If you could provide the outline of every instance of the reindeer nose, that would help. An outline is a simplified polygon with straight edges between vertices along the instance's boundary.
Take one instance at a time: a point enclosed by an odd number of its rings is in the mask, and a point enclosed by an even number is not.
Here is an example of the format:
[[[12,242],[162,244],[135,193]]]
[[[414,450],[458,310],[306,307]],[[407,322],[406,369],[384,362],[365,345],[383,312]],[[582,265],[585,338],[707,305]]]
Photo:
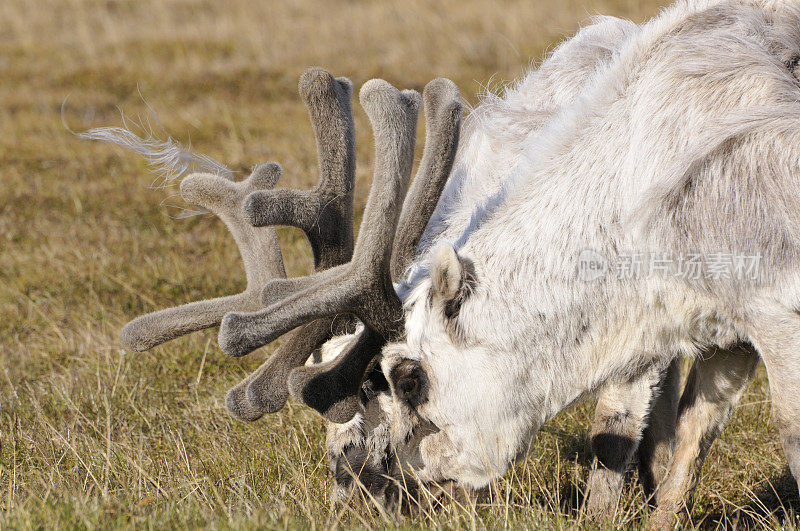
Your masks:
[[[372,455],[382,450],[356,445],[349,447],[337,461],[335,469],[335,478],[338,485],[349,489],[353,484],[354,480],[358,480],[370,493],[375,494],[383,492],[388,482],[390,482],[389,475],[391,471],[390,455]]]

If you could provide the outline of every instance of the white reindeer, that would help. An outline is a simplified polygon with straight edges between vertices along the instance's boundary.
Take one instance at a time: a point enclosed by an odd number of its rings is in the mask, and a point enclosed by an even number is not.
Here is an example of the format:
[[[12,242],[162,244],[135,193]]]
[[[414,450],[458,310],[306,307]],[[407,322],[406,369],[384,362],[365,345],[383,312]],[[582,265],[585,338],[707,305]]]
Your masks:
[[[671,362],[679,354],[691,356],[710,349],[715,355],[697,359],[679,420],[678,446],[668,478],[660,490],[653,524],[668,525],[695,484],[702,458],[752,376],[757,360],[751,344],[765,361],[772,393],[774,416],[792,472],[800,479],[800,329],[798,279],[800,251],[800,149],[800,87],[793,71],[800,53],[800,13],[795,2],[698,1],[677,3],[631,37],[574,102],[553,119],[526,147],[515,169],[516,175],[476,214],[460,211],[457,202],[440,202],[440,217],[473,215],[469,227],[435,233],[433,251],[415,263],[400,293],[406,312],[406,339],[384,348],[383,374],[390,374],[403,363],[425,377],[419,391],[405,397],[391,378],[396,416],[418,415],[441,430],[421,443],[423,476],[428,481],[454,480],[479,488],[505,472],[514,459],[524,454],[540,425],[583,395],[609,382],[629,382]],[[577,257],[588,248],[614,266],[639,252],[643,260],[668,257],[673,266],[663,273],[619,278],[611,273],[586,283],[576,276]],[[714,256],[760,256],[759,277],[681,277],[677,261],[695,254],[709,267]]]
[[[506,90],[504,97],[489,95],[470,114],[463,126],[458,156],[440,203],[420,242],[418,254],[422,254],[440,234],[446,231],[454,234],[465,231],[480,210],[497,194],[515,172],[515,168],[527,146],[550,120],[572,103],[594,76],[638,29],[634,23],[612,17],[597,17],[591,24],[557,47],[539,67]],[[639,457],[640,473],[646,492],[651,492],[666,471],[674,436],[678,366],[673,362],[665,375],[659,368],[634,381],[607,385],[601,392],[593,429],[593,449],[600,460],[589,481],[588,510],[602,513],[612,508],[621,490],[623,476],[643,436]],[[328,423],[328,449],[340,499],[348,496],[353,474],[366,477],[373,498],[384,500],[393,488],[393,482],[379,479],[382,474],[394,475],[400,481],[401,467],[386,467],[387,455],[396,454],[399,461],[418,464],[418,446],[426,430],[418,427],[412,439],[393,446],[384,436],[391,421],[391,409],[384,398],[384,408],[372,407],[372,401],[379,402],[380,395],[373,394],[364,411],[347,424]],[[350,339],[344,336],[326,346],[324,359],[336,357]],[[654,404],[655,410],[649,419],[648,413]],[[382,379],[382,374],[374,373],[374,378]],[[665,381],[656,386],[662,375]]]
[[[795,177],[800,161],[796,145],[800,91],[794,71],[800,52],[800,17],[794,3],[731,1],[681,1],[632,35],[570,103],[523,145],[511,177],[478,206],[458,200],[458,183],[440,201],[435,219],[468,219],[466,226],[454,222],[452,230],[428,227],[432,251],[414,261],[398,292],[405,311],[405,328],[385,334],[400,339],[384,348],[381,366],[392,392],[391,438],[398,447],[421,425],[430,433],[420,441],[420,477],[427,482],[455,481],[471,488],[482,488],[528,450],[541,424],[582,396],[605,385],[645,383],[680,355],[714,354],[697,360],[679,419],[678,444],[668,477],[657,494],[656,524],[669,523],[693,487],[702,458],[754,371],[758,352],[767,364],[776,421],[793,474],[800,475],[800,421],[797,395],[800,319],[797,315],[800,187]],[[353,308],[330,283],[312,277],[299,283],[303,289],[257,313],[226,315],[219,333],[222,348],[233,355],[241,354],[311,316]],[[669,265],[650,274],[604,275],[588,280],[579,276],[578,261],[587,250],[621,272],[630,257]],[[713,273],[715,258],[759,257],[761,266],[754,278],[735,270],[724,274],[687,275],[684,259]],[[370,322],[339,358],[364,358],[361,338],[381,328]],[[456,167],[480,167],[481,150],[465,147]],[[497,135],[490,125],[483,125],[487,143]],[[388,176],[376,184],[387,189]]]
[[[360,407],[352,398],[363,382],[368,408],[342,427],[331,430],[341,456],[356,445],[371,462],[393,449],[412,448],[407,462],[429,484],[452,482],[477,490],[503,474],[527,449],[544,421],[591,391],[606,387],[600,421],[618,434],[630,434],[634,450],[653,400],[651,387],[678,356],[708,353],[696,359],[679,414],[678,443],[667,478],[656,493],[659,506],[652,521],[667,526],[696,483],[703,457],[753,373],[759,354],[766,361],[775,415],[793,474],[800,475],[798,378],[798,150],[794,148],[800,87],[794,72],[800,57],[800,13],[795,2],[718,0],[681,1],[639,29],[621,22],[608,42],[608,53],[596,55],[573,78],[563,64],[556,78],[560,83],[536,84],[548,76],[546,64],[502,98],[486,101],[469,119],[451,178],[397,294],[387,287],[390,269],[412,257],[402,229],[425,227],[425,178],[438,182],[449,174],[448,149],[437,153],[437,145],[453,146],[453,91],[440,83],[425,95],[431,111],[426,156],[401,214],[399,201],[408,182],[418,97],[380,84],[362,88],[362,101],[376,130],[376,175],[352,261],[305,278],[268,282],[264,292],[266,310],[227,314],[220,328],[220,344],[227,353],[240,356],[311,320],[347,312],[355,313],[365,325],[324,349],[342,350],[332,362],[295,369],[311,352],[270,359],[271,365],[231,395],[250,418],[270,408],[250,408],[262,387],[252,383],[267,374],[289,376],[289,390],[330,417],[347,421]],[[244,221],[263,225],[296,222],[286,211],[299,212],[297,199],[284,197],[292,208],[259,217],[267,199],[281,199],[252,189],[269,189],[277,179],[257,173],[239,194],[246,197]],[[760,257],[758,276],[687,276],[681,260],[699,256],[699,265],[710,268],[713,257]],[[580,258],[589,253],[601,266],[622,267],[631,258],[669,264],[654,273],[618,277],[611,272],[588,279],[578,273]],[[348,172],[346,150],[334,144],[348,138],[347,119],[335,121],[327,138],[319,126],[331,125],[325,119],[315,121],[323,169],[333,159]],[[380,409],[376,426],[368,425],[369,407]],[[379,369],[369,365],[386,340]],[[383,378],[390,395],[372,387]],[[614,428],[615,411],[629,420]]]
[[[542,65],[500,98],[489,96],[471,115],[465,129],[466,148],[462,148],[458,170],[449,181],[448,189],[459,193],[445,201],[462,203],[462,209],[469,210],[496,193],[512,173],[510,163],[518,159],[531,137],[577,95],[592,76],[637,29],[633,23],[610,17],[598,17],[591,25],[557,48]],[[272,188],[281,170],[275,165],[260,166],[246,182],[234,185],[232,172],[216,161],[189,153],[172,141],[161,143],[151,138],[141,139],[124,129],[102,128],[85,133],[84,137],[115,142],[148,156],[164,174],[179,176],[189,168],[210,170],[214,175],[192,175],[181,185],[184,199],[214,212],[226,222],[239,243],[249,280],[248,289],[238,296],[189,304],[142,316],[123,328],[123,342],[132,349],[144,350],[185,333],[217,324],[226,311],[257,306],[258,292],[269,279],[284,275],[273,231],[252,229],[243,214],[251,191]],[[301,93],[309,108],[317,136],[329,136],[320,140],[322,181],[313,195],[335,197],[320,204],[340,203],[342,207],[320,211],[312,204],[313,217],[329,216],[321,225],[339,229],[323,235],[294,220],[308,235],[321,270],[345,261],[352,251],[352,236],[347,213],[351,206],[353,160],[335,157],[336,147],[353,134],[344,80],[333,80],[320,71],[310,70],[301,83]],[[375,370],[362,387],[373,390],[364,405],[365,412],[346,424],[329,423],[329,456],[340,496],[352,485],[352,471],[371,486],[373,497],[386,500],[386,490],[395,486],[385,475],[402,476],[403,467],[386,467],[388,454],[397,456],[396,462],[416,463],[424,430],[417,428],[415,436],[400,447],[391,447],[385,435],[392,421],[378,404],[386,402],[388,387],[383,385],[384,394],[375,392],[384,376]],[[652,386],[611,386],[603,392],[596,421],[594,446],[602,465],[592,474],[590,507],[597,512],[608,508],[619,492],[623,474],[641,436],[644,418],[632,416],[629,410],[645,411],[652,397]],[[270,361],[229,393],[227,406],[233,415],[251,421],[280,408],[286,397],[286,385],[280,385],[292,363],[275,372],[275,364]],[[674,431],[674,388],[663,394],[656,427],[645,432],[646,447],[639,457],[644,482],[656,483]],[[328,320],[302,330],[284,342],[271,361],[280,360],[286,351],[295,357],[293,364],[300,363],[331,330],[347,325],[345,318],[336,327]],[[471,220],[437,218],[430,226],[439,231],[467,225]],[[322,359],[336,354],[353,336],[343,336],[324,345]],[[464,153],[481,162],[464,170]],[[424,199],[434,206],[436,193]],[[423,251],[429,243],[426,239],[418,248]]]

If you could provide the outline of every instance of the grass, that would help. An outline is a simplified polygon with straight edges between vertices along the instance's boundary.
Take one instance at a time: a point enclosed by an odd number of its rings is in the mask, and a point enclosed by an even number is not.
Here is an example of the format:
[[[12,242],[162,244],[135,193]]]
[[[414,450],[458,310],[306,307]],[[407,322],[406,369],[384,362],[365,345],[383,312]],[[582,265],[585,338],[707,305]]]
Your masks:
[[[452,78],[473,105],[480,90],[512,79],[593,13],[605,13],[642,20],[657,12],[656,0],[507,0],[497,3],[474,0],[349,2],[212,0],[5,0],[0,3],[0,383],[0,527],[331,527],[640,527],[647,521],[640,492],[632,480],[617,518],[611,522],[588,521],[578,510],[590,455],[586,437],[593,406],[587,403],[565,412],[543,429],[531,455],[495,486],[489,503],[466,508],[451,502],[437,512],[393,523],[374,513],[328,504],[322,420],[295,403],[253,425],[234,421],[224,411],[223,396],[266,352],[241,360],[227,359],[216,346],[214,330],[183,338],[143,354],[123,352],[117,331],[132,316],[180,302],[238,291],[244,283],[235,246],[220,222],[208,216],[175,221],[160,203],[175,190],[152,190],[144,162],[113,147],[82,142],[69,134],[60,120],[63,101],[65,121],[74,129],[119,124],[118,106],[129,116],[153,119],[141,96],[157,111],[160,123],[178,139],[242,172],[255,163],[276,159],[285,167],[284,186],[307,187],[316,181],[316,154],[307,117],[296,93],[297,78],[308,65],[320,65],[361,85],[367,79],[381,76],[399,86],[419,89],[440,74]],[[800,503],[771,423],[764,376],[761,372],[709,457],[692,519],[695,526],[793,527]],[[371,139],[365,115],[356,109],[359,146],[356,209],[363,208],[370,176]],[[280,230],[287,268],[295,275],[310,270],[310,252],[298,231]]]

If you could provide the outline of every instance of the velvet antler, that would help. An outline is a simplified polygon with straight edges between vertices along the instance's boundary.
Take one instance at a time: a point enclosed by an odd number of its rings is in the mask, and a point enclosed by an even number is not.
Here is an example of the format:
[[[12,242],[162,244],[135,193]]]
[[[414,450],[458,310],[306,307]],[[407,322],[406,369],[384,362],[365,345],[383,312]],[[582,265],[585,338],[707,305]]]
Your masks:
[[[459,91],[454,83],[447,79],[439,78],[427,84],[423,92],[424,108],[426,120],[426,135],[424,153],[413,182],[405,199],[395,235],[390,266],[392,279],[399,280],[416,253],[418,244],[434,210],[451,171],[458,144],[462,108]],[[358,410],[357,397],[365,371],[374,356],[378,354],[384,342],[366,329],[352,346],[331,362],[296,368],[289,376],[289,386],[292,396],[320,412],[333,422],[347,422]]]
[[[376,153],[374,177],[353,257],[350,263],[297,279],[271,281],[264,289],[265,302],[273,302],[266,309],[251,313],[231,313],[222,320],[219,342],[225,352],[234,356],[241,356],[273,340],[292,329],[317,318],[349,312],[359,317],[366,327],[345,352],[331,364],[296,368],[290,375],[291,393],[335,422],[346,422],[358,411],[358,390],[366,367],[387,340],[398,338],[402,332],[402,307],[392,284],[391,270],[402,270],[401,261],[407,263],[414,251],[450,171],[457,143],[460,114],[458,91],[450,81],[439,79],[429,84],[425,91],[428,137],[422,162],[412,191],[407,198],[402,216],[402,237],[395,243],[395,234],[413,160],[416,120],[420,103],[418,93],[411,91],[399,92],[383,81],[373,79],[362,87],[360,99],[373,127]],[[254,212],[250,219],[258,221]]]
[[[224,222],[236,241],[243,261],[247,280],[247,288],[240,294],[195,302],[150,313],[139,317],[125,325],[121,332],[121,339],[124,346],[136,351],[143,351],[186,334],[218,325],[225,314],[235,310],[254,310],[262,307],[260,293],[262,288],[269,280],[285,276],[284,267],[276,234],[273,228],[256,229],[243,217],[242,204],[253,191],[272,188],[282,174],[278,165],[271,163],[257,166],[249,177],[241,182],[234,182],[223,176],[208,174],[193,174],[183,179],[180,186],[181,195],[186,202],[202,207],[212,212]]]
[[[426,136],[424,152],[413,182],[405,199],[395,238],[391,263],[391,274],[393,279],[398,280],[415,256],[419,242],[436,206],[452,168],[458,145],[462,107],[458,88],[451,80],[443,78],[437,78],[427,84],[423,92]]]
[[[344,78],[335,79],[321,68],[311,68],[304,73],[299,84],[299,92],[308,110],[317,143],[319,166],[319,184],[310,191],[286,190],[263,190],[252,193],[244,202],[242,213],[253,226],[289,225],[301,228],[311,244],[316,271],[349,262],[353,252],[353,229],[352,214],[355,168],[355,139],[351,104],[352,88],[350,81]],[[352,323],[351,316],[326,316],[291,333],[264,364],[227,393],[226,406],[235,417],[251,421],[282,408],[288,396],[287,380],[290,370],[302,365],[320,345]],[[284,285],[292,285],[295,279],[285,279]]]
[[[317,142],[319,158],[319,185],[311,191],[272,190],[281,175],[281,168],[275,162],[258,166],[249,178],[238,183],[231,180],[231,175],[193,174],[181,181],[181,194],[186,202],[203,207],[215,214],[225,223],[237,242],[245,267],[248,287],[241,294],[191,303],[141,316],[125,326],[121,334],[124,345],[139,352],[191,332],[218,325],[225,314],[234,311],[251,311],[263,308],[262,289],[269,280],[286,277],[275,229],[266,225],[287,224],[299,226],[305,231],[313,251],[316,270],[348,262],[353,252],[352,208],[355,170],[355,139],[351,104],[352,84],[345,78],[335,79],[322,69],[310,68],[301,78],[299,86],[301,96],[308,109]],[[265,413],[281,409],[288,395],[287,378],[290,370],[304,363],[314,350],[336,333],[343,331],[352,321],[351,316],[330,316],[306,325],[289,335],[272,358],[228,394],[227,405],[233,414],[246,420],[255,420]]]

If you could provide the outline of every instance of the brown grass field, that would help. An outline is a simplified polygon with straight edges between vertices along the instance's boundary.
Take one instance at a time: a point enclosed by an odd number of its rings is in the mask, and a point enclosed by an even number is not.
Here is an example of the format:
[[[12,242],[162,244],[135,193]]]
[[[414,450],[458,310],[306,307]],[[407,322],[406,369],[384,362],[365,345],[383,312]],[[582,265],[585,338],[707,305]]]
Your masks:
[[[307,117],[296,91],[298,77],[308,65],[319,65],[352,79],[357,89],[367,78],[382,77],[396,85],[419,90],[434,76],[451,77],[471,104],[478,102],[480,92],[515,78],[594,13],[612,14],[642,21],[658,11],[656,0],[441,0],[372,1],[272,0],[1,0],[0,5],[0,483],[0,527],[24,528],[145,527],[283,528],[288,527],[522,527],[545,528],[643,527],[648,518],[634,472],[614,521],[589,520],[579,511],[590,457],[587,434],[593,408],[591,401],[562,413],[541,431],[532,454],[492,488],[491,501],[470,508],[449,501],[440,510],[401,520],[388,520],[382,514],[329,504],[322,420],[296,403],[252,425],[231,419],[224,410],[224,392],[258,364],[270,349],[240,360],[229,359],[217,349],[215,329],[177,340],[140,355],[121,350],[118,329],[135,315],[177,303],[237,291],[245,284],[235,246],[222,224],[209,215],[175,220],[161,201],[176,191],[148,188],[154,178],[141,158],[114,147],[77,140],[62,123],[61,108],[67,96],[63,119],[74,130],[121,123],[118,107],[133,119],[156,120],[145,101],[157,112],[161,125],[179,140],[243,173],[254,164],[276,159],[285,167],[284,186],[308,187],[316,182],[316,151]],[[693,514],[693,526],[794,527],[800,502],[771,422],[765,378],[762,371],[709,455]],[[359,145],[356,208],[363,208],[371,173],[372,140],[365,114],[355,105]],[[310,271],[310,252],[299,231],[281,229],[283,253],[291,275]]]

